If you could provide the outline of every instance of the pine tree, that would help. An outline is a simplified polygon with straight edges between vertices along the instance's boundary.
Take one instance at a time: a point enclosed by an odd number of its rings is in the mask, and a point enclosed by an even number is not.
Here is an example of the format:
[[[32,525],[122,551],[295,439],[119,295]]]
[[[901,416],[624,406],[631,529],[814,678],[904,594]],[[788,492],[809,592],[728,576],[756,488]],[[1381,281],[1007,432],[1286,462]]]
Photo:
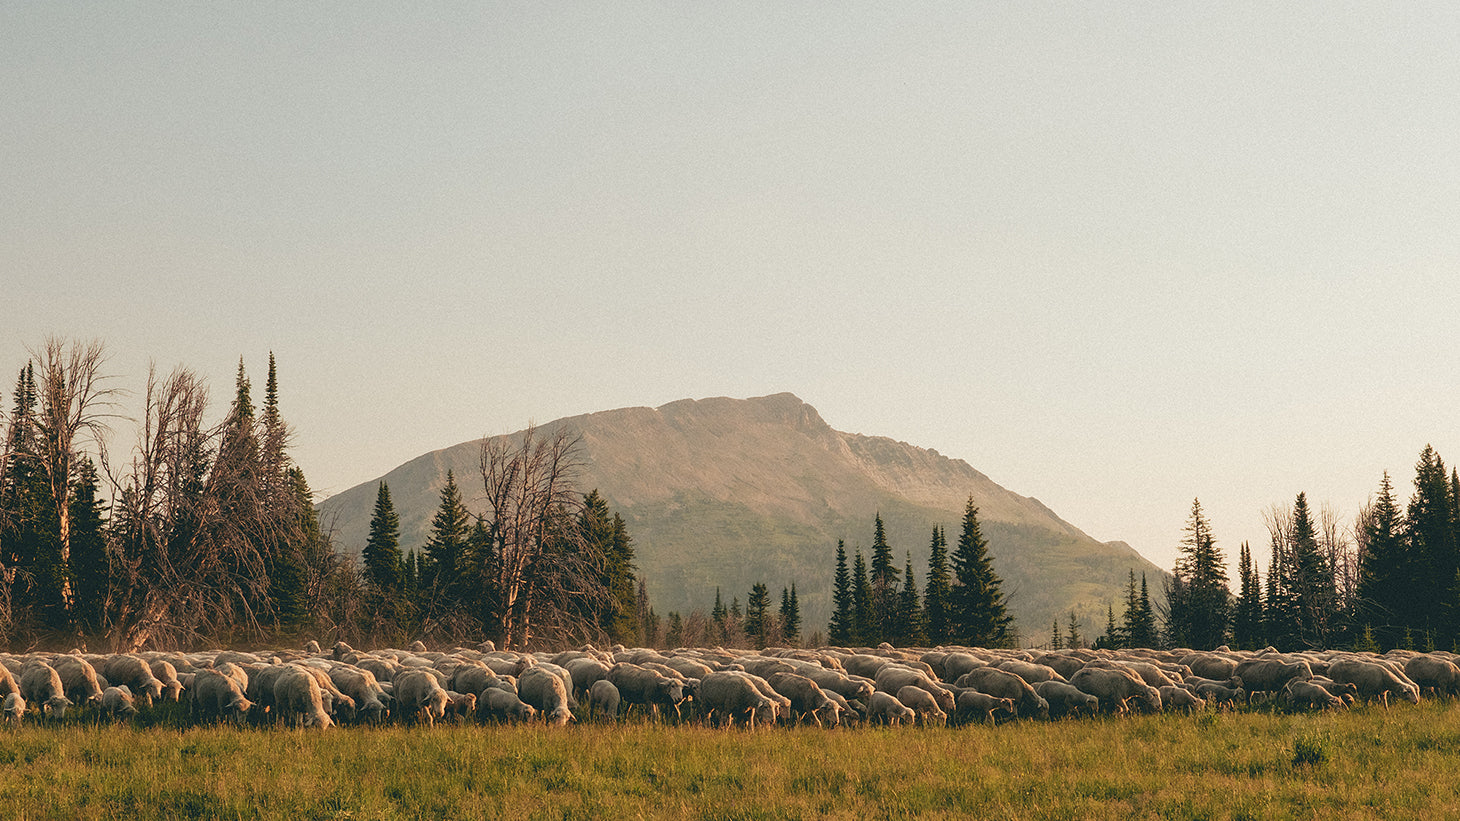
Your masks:
[[[951,639],[957,643],[973,646],[1005,647],[1011,640],[1012,616],[1008,615],[1001,589],[1002,581],[993,569],[987,543],[981,533],[977,517],[978,510],[971,496],[966,505],[961,534],[952,557],[954,582],[950,592]]]
[[[1155,611],[1149,595],[1147,576],[1143,571],[1140,595],[1138,601],[1137,617],[1134,622],[1132,632],[1126,637],[1131,647],[1154,648],[1158,645],[1158,635]]]
[[[83,458],[78,465],[71,498],[71,531],[70,572],[76,595],[72,615],[76,628],[84,635],[95,635],[103,629],[104,611],[111,571],[106,549],[105,518],[106,504],[99,497],[99,481],[94,463],[88,458]]]
[[[1059,651],[1064,649],[1063,637],[1060,631],[1058,621],[1056,618],[1052,624],[1050,643],[1051,650]]]
[[[794,581],[788,590],[783,588],[782,599],[779,613],[782,639],[787,645],[794,646],[800,643],[800,627],[801,619],[799,602]]]
[[[1070,611],[1068,626],[1068,632],[1065,638],[1065,645],[1071,649],[1080,649],[1084,647],[1084,641],[1081,631],[1081,626],[1074,611]]]
[[[898,604],[898,621],[899,625],[898,642],[901,646],[908,647],[924,646],[927,642],[926,620],[915,581],[910,553],[908,552]]]
[[[1415,490],[1408,506],[1406,523],[1412,571],[1407,592],[1412,604],[1406,620],[1415,630],[1438,633],[1447,638],[1454,635],[1452,604],[1456,598],[1457,554],[1455,527],[1455,503],[1451,496],[1451,484],[1442,459],[1428,444],[1421,453],[1414,481]]]
[[[1330,647],[1332,638],[1331,616],[1335,610],[1336,594],[1332,572],[1325,555],[1319,550],[1317,536],[1307,504],[1305,493],[1300,492],[1294,504],[1292,531],[1289,537],[1292,560],[1292,591],[1298,619],[1299,639],[1307,646],[1317,648]]]
[[[877,625],[873,605],[873,594],[867,571],[867,565],[859,548],[855,554],[853,566],[853,582],[854,643],[862,645],[876,644],[873,638],[876,634]]]
[[[41,467],[37,412],[38,393],[32,364],[26,364],[18,377],[5,448],[5,469],[0,484],[0,557],[5,569],[5,583],[10,587],[12,616],[15,622],[51,630],[65,629],[68,618],[64,593],[68,580],[68,568],[62,567],[60,525],[48,481]]]
[[[1180,581],[1172,586],[1173,596],[1168,596],[1169,619],[1168,631],[1175,645],[1211,649],[1225,643],[1230,622],[1230,597],[1224,559],[1216,548],[1210,525],[1203,513],[1198,499],[1194,501],[1180,549],[1180,554],[1173,573]]]
[[[746,634],[757,649],[764,649],[768,643],[768,619],[770,600],[768,588],[763,582],[757,582],[753,586],[748,598],[744,625]]]
[[[1096,639],[1095,649],[1118,649],[1121,640],[1120,629],[1116,623],[1113,611],[1113,605],[1107,604],[1107,623],[1104,634]]]
[[[1234,607],[1233,630],[1233,642],[1239,649],[1256,650],[1260,644],[1262,617],[1261,587],[1258,575],[1252,563],[1251,552],[1248,543],[1243,542],[1239,551],[1239,567],[1238,572],[1240,589],[1239,596]]]
[[[893,563],[892,550],[886,539],[884,523],[879,514],[875,517],[875,525],[870,568],[870,576],[874,622],[873,634],[868,637],[868,643],[893,640],[899,632],[898,619],[898,571]]]
[[[388,597],[398,596],[404,589],[405,564],[402,557],[399,541],[399,519],[394,509],[387,483],[381,481],[378,487],[377,496],[370,524],[370,533],[362,553],[365,566],[366,582]]]
[[[949,566],[946,537],[942,527],[934,527],[931,541],[928,576],[924,593],[924,611],[926,615],[927,639],[931,645],[941,645],[948,642],[950,621],[951,570]]]
[[[856,628],[851,575],[847,565],[844,542],[838,539],[836,554],[832,599],[833,611],[828,626],[828,639],[833,645],[844,646],[852,644]]]

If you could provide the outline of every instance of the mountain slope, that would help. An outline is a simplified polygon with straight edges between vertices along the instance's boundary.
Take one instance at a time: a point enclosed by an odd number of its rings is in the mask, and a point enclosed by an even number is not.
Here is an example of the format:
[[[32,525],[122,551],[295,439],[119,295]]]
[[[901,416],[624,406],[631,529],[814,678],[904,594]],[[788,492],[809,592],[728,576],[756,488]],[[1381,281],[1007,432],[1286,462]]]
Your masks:
[[[1100,543],[1064,521],[1037,500],[1007,491],[963,461],[890,439],[834,431],[811,406],[786,393],[752,399],[681,400],[656,408],[626,408],[557,420],[543,429],[567,426],[581,434],[585,461],[580,487],[597,489],[627,522],[656,612],[708,610],[718,586],[727,602],[762,580],[775,590],[796,582],[808,633],[823,628],[830,611],[830,590],[836,541],[844,538],[850,558],[857,546],[870,546],[874,515],[881,513],[900,568],[910,552],[921,589],[933,526],[942,525],[955,543],[966,499],[974,498],[990,549],[1026,641],[1039,642],[1057,617],[1062,626],[1075,609],[1090,636],[1103,627],[1106,604],[1122,601],[1129,569],[1158,579],[1160,571],[1122,542]],[[448,469],[454,471],[470,508],[479,479],[480,439],[423,455],[385,475],[401,520],[403,549],[423,545]],[[357,554],[364,546],[378,479],[338,494],[320,505],[325,524],[333,526],[338,546]]]

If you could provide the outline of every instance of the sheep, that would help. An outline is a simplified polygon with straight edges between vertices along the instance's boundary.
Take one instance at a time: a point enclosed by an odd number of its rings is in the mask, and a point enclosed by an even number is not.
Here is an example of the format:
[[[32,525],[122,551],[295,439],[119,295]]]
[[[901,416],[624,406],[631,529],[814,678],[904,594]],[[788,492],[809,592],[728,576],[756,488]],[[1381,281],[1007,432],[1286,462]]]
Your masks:
[[[535,665],[525,668],[518,680],[518,697],[543,715],[550,726],[564,726],[574,718],[569,706],[571,704],[563,677],[549,668],[556,665]]]
[[[1448,659],[1432,655],[1417,655],[1406,662],[1403,669],[1405,675],[1422,689],[1428,689],[1438,694],[1460,695],[1460,667]]]
[[[1330,677],[1336,681],[1355,685],[1358,695],[1366,701],[1377,698],[1387,707],[1390,694],[1396,695],[1403,700],[1417,704],[1419,700],[1418,686],[1401,678],[1390,668],[1375,662],[1357,659],[1342,659],[1331,664],[1328,671]]]
[[[753,731],[757,715],[769,715],[773,722],[778,706],[755,686],[749,675],[732,671],[718,671],[705,676],[700,682],[700,699],[707,714],[713,717],[722,717],[732,725],[740,718]]]
[[[1003,710],[1011,715],[1015,714],[1015,703],[1013,699],[1005,697],[998,697],[972,689],[966,689],[956,697],[956,715],[960,717],[961,722],[966,723],[979,716],[990,725],[994,724],[994,711]]]
[[[289,663],[273,680],[272,694],[274,704],[281,718],[299,727],[315,727],[326,729],[334,725],[324,706],[324,692],[320,685],[319,680],[308,668]]]
[[[912,723],[916,718],[916,712],[905,705],[893,695],[880,690],[873,693],[868,704],[868,717],[871,722],[893,726]]]
[[[915,714],[915,720],[926,726],[931,725],[946,726],[948,719],[948,712],[944,712],[928,690],[912,685],[901,687],[894,697],[905,706],[913,710]]]
[[[1014,673],[1031,685],[1047,681],[1066,681],[1065,677],[1052,668],[1045,665],[1014,659],[1010,659],[994,665],[999,669]]]
[[[163,697],[167,700],[175,703],[180,702],[184,687],[180,679],[178,671],[174,664],[165,659],[153,659],[148,662],[150,670],[155,678],[161,683],[163,690]]]
[[[1195,694],[1206,701],[1219,707],[1226,706],[1235,707],[1246,700],[1246,692],[1241,686],[1228,686],[1218,682],[1204,681],[1195,685]]]
[[[40,704],[43,715],[58,720],[63,718],[66,709],[73,706],[73,702],[65,696],[64,686],[58,673],[52,666],[38,659],[27,661],[22,669],[19,685],[22,698],[27,702]]]
[[[1101,706],[1120,713],[1128,712],[1131,700],[1142,702],[1148,710],[1159,712],[1162,708],[1161,696],[1157,689],[1147,684],[1132,670],[1087,666],[1072,675],[1070,682],[1075,687],[1098,698]]]
[[[1277,658],[1258,658],[1246,660],[1238,664],[1233,674],[1242,680],[1244,689],[1248,692],[1249,702],[1253,695],[1259,692],[1275,694],[1283,690],[1291,679],[1310,680],[1313,675],[1311,668],[1306,661],[1287,662]]]
[[[972,670],[958,679],[956,687],[971,687],[987,694],[1011,699],[1016,703],[1017,715],[1047,717],[1049,713],[1049,703],[1037,694],[1031,685],[1013,673],[990,667],[984,667]]]
[[[1229,679],[1235,674],[1238,662],[1231,658],[1212,652],[1200,652],[1187,655],[1182,658],[1181,662],[1190,668],[1193,675],[1208,679],[1217,680]]]
[[[778,672],[767,678],[767,683],[778,693],[790,700],[792,712],[802,719],[808,719],[820,726],[828,725],[836,726],[839,722],[840,707],[825,695],[821,688],[810,678],[796,673]]]
[[[451,690],[446,690],[448,698],[445,715],[451,717],[459,722],[463,722],[476,712],[478,698],[477,694],[459,692]]]
[[[74,703],[82,706],[100,703],[103,689],[98,679],[97,672],[91,664],[79,656],[73,655],[62,655],[55,658],[51,665],[57,672],[63,684],[64,694]]]
[[[573,689],[574,693],[587,693],[596,681],[607,678],[610,671],[610,666],[595,658],[585,656],[568,660],[560,666],[567,670],[572,680]]]
[[[617,688],[612,682],[605,678],[593,682],[588,692],[589,708],[597,715],[604,716],[616,720],[621,702],[621,696]]]
[[[954,710],[954,695],[929,675],[920,670],[894,665],[888,665],[878,670],[874,679],[876,689],[894,695],[905,686],[915,686],[925,690],[934,698],[940,709],[946,713]]]
[[[3,703],[0,703],[0,711],[3,715],[6,723],[15,727],[19,727],[28,708],[26,702],[19,692],[10,692],[4,696]]]
[[[1321,685],[1299,679],[1294,679],[1285,686],[1281,696],[1283,701],[1296,708],[1307,708],[1330,709],[1343,707],[1344,703],[1342,699],[1334,695]]]
[[[0,664],[0,698],[13,694],[19,694],[20,689],[14,673],[5,664]]]
[[[532,721],[538,710],[518,699],[516,695],[503,689],[488,687],[479,694],[477,704],[477,716],[479,721]]]
[[[376,723],[383,721],[388,713],[388,703],[390,699],[370,672],[344,664],[340,664],[331,668],[328,672],[330,678],[336,688],[354,701],[356,708],[356,718],[361,721]]]
[[[1167,685],[1157,688],[1163,705],[1163,709],[1180,710],[1187,712],[1197,712],[1205,709],[1206,702],[1185,687],[1173,685]]]
[[[241,720],[253,705],[245,696],[245,690],[234,678],[212,669],[196,671],[191,689],[193,713],[200,719],[220,719]]]
[[[449,699],[439,680],[430,671],[423,669],[413,669],[398,673],[394,680],[393,695],[403,718],[414,723],[423,718],[428,726],[433,726],[436,719],[444,717],[445,709]]]
[[[134,695],[128,686],[124,685],[109,686],[102,693],[101,705],[104,712],[115,717],[130,717],[138,714],[138,710],[135,704]]]
[[[605,678],[614,684],[620,693],[621,701],[625,706],[642,705],[649,707],[657,715],[659,706],[663,705],[674,710],[676,718],[679,714],[679,705],[684,699],[683,686],[680,680],[635,664],[620,662],[609,669]]]
[[[110,684],[127,686],[136,701],[141,703],[143,707],[151,707],[155,700],[159,700],[163,697],[165,686],[153,672],[151,666],[141,657],[130,654],[107,656],[97,668],[97,672],[106,678]]]
[[[1092,715],[1098,712],[1099,700],[1096,696],[1084,692],[1067,682],[1051,680],[1032,685],[1037,694],[1048,702],[1051,717],[1073,716],[1083,710]]]

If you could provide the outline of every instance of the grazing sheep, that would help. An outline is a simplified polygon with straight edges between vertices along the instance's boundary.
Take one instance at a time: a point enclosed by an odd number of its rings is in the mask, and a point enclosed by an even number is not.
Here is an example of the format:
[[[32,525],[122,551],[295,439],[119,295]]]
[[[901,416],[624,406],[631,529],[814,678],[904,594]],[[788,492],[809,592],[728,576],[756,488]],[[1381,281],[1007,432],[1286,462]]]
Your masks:
[[[97,672],[104,676],[113,686],[127,686],[137,702],[141,703],[143,707],[152,708],[154,701],[162,699],[166,686],[152,671],[151,665],[139,656],[128,654],[108,656],[97,667]]]
[[[107,687],[102,694],[101,706],[103,711],[110,715],[123,718],[138,715],[138,710],[134,702],[134,696],[127,684]]]
[[[1295,678],[1286,685],[1281,697],[1283,701],[1295,708],[1335,709],[1345,706],[1342,699],[1334,695],[1321,685]]]
[[[245,696],[245,690],[236,679],[212,669],[202,669],[195,673],[191,689],[194,715],[200,720],[218,719],[241,720],[253,705]]]
[[[163,690],[163,697],[167,700],[175,703],[180,702],[184,686],[180,678],[177,668],[169,661],[165,659],[151,659],[149,663],[149,668],[155,678],[161,683]]]
[[[340,663],[328,671],[330,679],[338,690],[352,699],[355,705],[356,720],[378,724],[387,717],[390,698],[369,671]]]
[[[723,718],[733,725],[738,718],[750,729],[754,729],[757,715],[768,715],[771,721],[775,720],[778,705],[766,696],[753,682],[750,675],[732,671],[718,671],[705,676],[700,682],[700,698],[705,711],[712,719]]]
[[[1049,703],[1049,717],[1063,717],[1077,714],[1082,711],[1093,715],[1098,712],[1099,702],[1098,697],[1082,691],[1068,682],[1050,680],[1033,685],[1037,694]]]
[[[55,658],[51,665],[59,675],[63,685],[65,695],[76,705],[100,704],[103,688],[98,679],[97,672],[91,664],[79,656],[71,655],[62,655]]]
[[[64,686],[57,671],[47,663],[38,659],[32,659],[23,666],[19,683],[21,696],[27,702],[40,704],[43,715],[50,718],[60,719],[64,717],[65,710],[73,705],[72,701],[65,696]]]
[[[1233,708],[1246,701],[1246,691],[1239,686],[1228,686],[1219,682],[1205,681],[1195,685],[1195,694],[1206,701],[1215,705],[1220,709],[1224,706]]]
[[[595,682],[609,677],[610,666],[595,658],[585,656],[568,660],[560,666],[568,671],[572,681],[572,685],[574,693],[588,693]]]
[[[1037,694],[1031,685],[1015,674],[992,667],[984,667],[972,670],[958,679],[956,687],[970,687],[993,696],[1012,699],[1016,706],[1016,715],[1024,717],[1049,717],[1049,703]]]
[[[476,712],[478,696],[474,694],[447,690],[448,700],[445,715],[462,723]]]
[[[967,689],[956,696],[956,714],[962,724],[980,718],[990,725],[995,723],[993,712],[1000,710],[1015,715],[1015,702],[1012,698],[994,696],[972,689]]]
[[[868,718],[870,722],[892,726],[911,724],[916,718],[916,713],[891,694],[879,690],[873,693],[868,704]]]
[[[552,670],[543,668],[555,667],[555,665],[535,665],[525,668],[518,680],[518,697],[543,715],[550,726],[564,726],[574,718],[570,708],[570,700],[563,677]]]
[[[809,677],[794,673],[778,672],[767,678],[767,683],[778,693],[791,701],[791,715],[800,720],[808,719],[820,726],[837,726],[841,707],[827,697],[821,688]]]
[[[1181,659],[1182,663],[1191,669],[1192,675],[1213,680],[1221,680],[1230,679],[1236,672],[1238,662],[1231,658],[1211,652],[1191,653]]]
[[[1031,685],[1036,685],[1042,682],[1051,681],[1066,681],[1065,677],[1052,668],[1045,665],[1016,659],[1010,659],[994,665],[999,669],[1014,673]]]
[[[1187,712],[1197,712],[1205,709],[1206,702],[1189,690],[1184,687],[1172,685],[1167,685],[1157,688],[1165,710],[1179,710]]]
[[[1250,700],[1258,692],[1276,694],[1282,691],[1290,680],[1310,680],[1313,676],[1312,670],[1306,661],[1288,662],[1278,658],[1258,658],[1246,660],[1238,664],[1233,674],[1241,680]]]
[[[915,713],[915,720],[925,726],[933,725],[940,726],[946,726],[948,719],[948,715],[927,690],[913,685],[903,686],[895,695],[896,699]]]
[[[877,671],[874,681],[877,690],[894,695],[906,686],[915,686],[925,690],[932,696],[945,713],[952,712],[955,707],[953,694],[924,671],[896,665],[887,665]]]
[[[282,665],[285,669],[273,679],[273,702],[282,719],[298,727],[318,727],[325,730],[334,724],[324,705],[324,692],[317,677],[308,669],[294,664]]]
[[[1375,662],[1357,659],[1342,659],[1331,663],[1328,672],[1330,677],[1337,682],[1355,685],[1359,697],[1367,701],[1377,698],[1387,707],[1390,694],[1398,696],[1402,700],[1417,704],[1419,700],[1418,686],[1400,677],[1391,668]]]
[[[439,680],[427,669],[413,669],[400,672],[395,677],[392,692],[401,716],[412,723],[424,719],[428,726],[433,726],[435,721],[443,717],[449,698]]]
[[[0,705],[0,711],[3,715],[6,723],[15,727],[19,727],[22,721],[27,708],[26,702],[19,692],[12,692],[5,695],[3,701]]]
[[[1069,682],[1075,687],[1098,698],[1101,707],[1120,713],[1128,712],[1132,701],[1142,703],[1147,710],[1158,712],[1163,708],[1159,691],[1144,682],[1133,670],[1096,667],[1087,665],[1072,676]]]
[[[491,720],[509,722],[515,721],[524,722],[533,720],[537,713],[536,709],[520,700],[515,694],[495,687],[487,687],[479,694],[477,705],[477,714],[479,722]]]
[[[20,690],[19,685],[15,677],[15,675],[8,666],[0,663],[0,698],[13,694],[19,694]]]
[[[677,718],[679,705],[684,699],[683,686],[680,680],[641,666],[621,661],[608,670],[606,680],[612,682],[619,691],[622,703],[626,706],[641,705],[648,707],[656,716],[661,705],[673,710]]]
[[[1448,659],[1437,656],[1424,654],[1415,656],[1406,662],[1403,669],[1405,675],[1422,689],[1428,689],[1437,694],[1455,695],[1460,694],[1460,667]]]
[[[594,714],[612,719],[617,718],[621,701],[621,696],[616,686],[605,678],[593,682],[588,692],[589,705]]]

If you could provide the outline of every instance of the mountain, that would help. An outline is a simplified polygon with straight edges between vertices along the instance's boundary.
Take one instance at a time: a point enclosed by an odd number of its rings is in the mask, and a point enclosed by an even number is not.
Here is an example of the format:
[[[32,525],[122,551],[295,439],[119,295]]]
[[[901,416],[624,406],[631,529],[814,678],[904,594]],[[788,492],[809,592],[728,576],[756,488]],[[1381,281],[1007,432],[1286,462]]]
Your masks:
[[[595,488],[624,519],[635,544],[637,564],[657,613],[708,611],[719,587],[727,604],[762,580],[775,592],[795,581],[802,606],[806,634],[824,629],[828,616],[836,540],[844,538],[850,560],[856,548],[870,548],[875,515],[881,514],[900,569],[911,552],[917,584],[923,588],[933,526],[944,526],[951,546],[957,539],[966,500],[973,497],[995,566],[1026,644],[1042,643],[1057,618],[1063,631],[1072,609],[1091,639],[1104,628],[1107,604],[1123,602],[1129,570],[1147,574],[1158,591],[1162,571],[1122,542],[1099,542],[1063,520],[1037,500],[1004,489],[965,462],[888,438],[838,432],[812,407],[790,393],[748,399],[717,398],[679,401],[656,408],[626,408],[566,418],[540,427],[546,432],[565,426],[581,434],[585,465],[579,485],[585,491]],[[473,507],[472,489],[480,485],[480,439],[422,455],[381,477],[328,498],[319,508],[341,549],[357,554],[363,549],[379,481],[387,481],[400,519],[403,550],[423,546],[448,470],[453,470],[469,507]]]

